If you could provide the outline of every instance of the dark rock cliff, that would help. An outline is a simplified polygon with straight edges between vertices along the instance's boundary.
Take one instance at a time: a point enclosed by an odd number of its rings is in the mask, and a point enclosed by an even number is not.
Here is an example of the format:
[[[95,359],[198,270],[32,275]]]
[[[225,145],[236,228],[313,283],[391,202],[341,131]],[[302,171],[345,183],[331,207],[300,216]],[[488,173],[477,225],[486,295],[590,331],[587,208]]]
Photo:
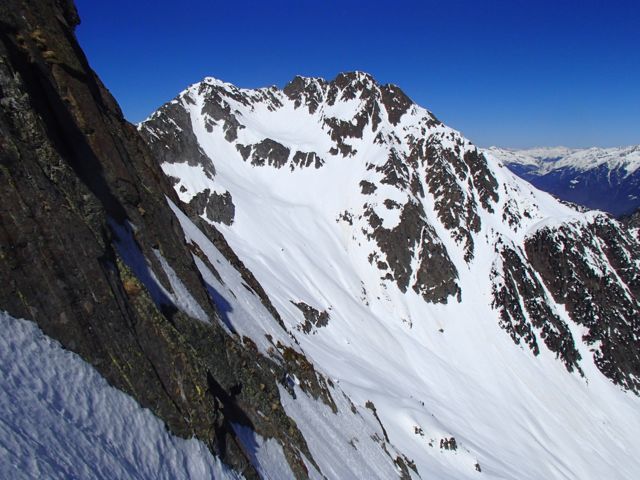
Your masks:
[[[526,254],[533,268],[537,271],[556,302],[564,306],[573,321],[586,328],[583,339],[594,353],[595,365],[616,384],[640,393],[640,274],[637,267],[640,257],[640,247],[630,233],[617,223],[603,215],[597,218],[586,228],[579,228],[571,224],[565,224],[556,228],[542,228],[527,239],[525,244]],[[565,363],[567,358],[562,348]]]
[[[621,218],[621,221],[630,229],[636,233],[636,237],[640,240],[640,209],[637,209],[635,212],[628,216]]]
[[[313,463],[303,438],[280,404],[276,382],[284,376],[286,360],[269,360],[219,327],[218,313],[196,268],[182,229],[165,200],[179,201],[135,127],[125,121],[117,104],[91,69],[73,34],[79,19],[73,3],[65,0],[4,0],[0,5],[0,186],[3,196],[0,208],[0,308],[15,316],[33,320],[49,335],[88,361],[113,385],[129,394],[164,420],[175,434],[202,439],[214,453],[249,478],[258,476],[237,436],[231,424],[248,426],[265,437],[277,437],[296,476],[308,475],[300,451]],[[176,281],[184,285],[191,296],[186,301],[175,291]],[[266,417],[258,410],[271,412]]]

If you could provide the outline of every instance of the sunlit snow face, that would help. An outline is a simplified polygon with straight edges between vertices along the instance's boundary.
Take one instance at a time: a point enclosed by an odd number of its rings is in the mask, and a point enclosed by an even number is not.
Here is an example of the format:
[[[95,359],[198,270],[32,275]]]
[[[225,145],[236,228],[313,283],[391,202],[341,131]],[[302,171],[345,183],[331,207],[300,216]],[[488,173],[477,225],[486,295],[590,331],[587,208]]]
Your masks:
[[[584,236],[601,217],[598,213],[583,214],[532,187],[505,169],[494,151],[477,156],[475,147],[457,132],[435,121],[426,110],[410,105],[395,123],[390,121],[386,105],[379,104],[379,121],[374,123],[368,102],[357,96],[331,102],[315,93],[313,108],[275,89],[243,90],[224,84],[226,103],[238,126],[225,113],[218,118],[201,114],[207,99],[195,87],[189,101],[181,99],[200,147],[215,164],[215,177],[203,179],[201,169],[181,163],[161,165],[167,174],[177,177],[176,189],[184,202],[207,189],[213,194],[230,193],[236,211],[231,225],[217,225],[232,248],[262,285],[286,327],[318,369],[338,384],[360,409],[371,402],[392,444],[416,463],[418,471],[433,473],[439,478],[475,478],[478,461],[485,475],[492,471],[506,477],[555,478],[568,458],[577,477],[586,478],[608,471],[614,458],[633,471],[637,468],[622,451],[609,448],[620,438],[633,445],[640,429],[632,420],[637,399],[620,394],[592,361],[600,343],[583,343],[585,331],[563,304],[556,302],[542,273],[532,267],[526,243],[543,231],[559,254],[576,246],[560,238],[560,229],[569,229],[566,238]],[[266,335],[290,342],[257,300],[238,283],[211,283],[230,306],[226,327],[253,339],[260,349],[269,355],[269,342]],[[579,263],[598,277],[616,271],[596,238]],[[293,402],[287,408],[303,431],[317,431],[315,414]],[[301,302],[329,315],[326,325],[305,330]],[[430,301],[430,294],[448,281],[460,288],[445,294],[446,302]],[[296,152],[314,152],[322,161],[301,167],[293,162]],[[575,431],[599,452],[585,460],[581,448],[575,448]],[[224,264],[224,258],[202,238],[198,242],[214,265]],[[560,352],[549,340],[556,334],[576,347]],[[315,441],[311,451],[330,465],[330,457]],[[617,426],[615,435],[607,425],[592,421],[593,414]],[[442,276],[446,264],[434,262],[448,256],[452,274]],[[516,310],[506,309],[508,295],[515,298]],[[536,312],[536,305],[546,305],[544,321]],[[457,450],[440,449],[455,438]],[[411,211],[410,228],[401,222]],[[237,128],[237,136],[228,135],[229,128]],[[393,237],[393,249],[384,243]],[[234,278],[232,266],[225,277]]]

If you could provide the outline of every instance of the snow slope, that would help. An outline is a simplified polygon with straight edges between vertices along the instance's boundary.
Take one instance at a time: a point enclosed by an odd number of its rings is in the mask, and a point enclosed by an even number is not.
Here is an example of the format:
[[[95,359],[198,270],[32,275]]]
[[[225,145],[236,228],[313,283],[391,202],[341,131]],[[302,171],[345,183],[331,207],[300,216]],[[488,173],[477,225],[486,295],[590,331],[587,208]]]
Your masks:
[[[578,238],[605,221],[596,213],[582,214],[511,174],[493,155],[480,156],[475,146],[420,107],[405,100],[393,86],[379,86],[369,75],[358,73],[342,75],[333,81],[298,78],[284,89],[244,90],[211,78],[190,87],[139,127],[155,148],[171,149],[170,136],[188,130],[194,134],[198,145],[215,166],[215,175],[208,175],[191,157],[160,165],[174,181],[177,194],[201,217],[215,225],[265,290],[290,333],[306,356],[363,411],[375,411],[390,445],[413,462],[421,478],[620,478],[637,478],[640,473],[640,400],[609,380],[598,365],[600,342],[584,340],[589,329],[555,298],[541,271],[529,268],[527,242],[537,234],[572,224]],[[256,315],[227,294],[233,327],[268,349],[264,334],[273,335],[269,317]],[[326,447],[312,408],[301,412],[292,406],[291,411],[315,453]],[[222,192],[229,192],[235,209],[231,222],[216,223],[196,199],[206,198],[212,206]],[[597,240],[582,260],[603,278],[618,275]],[[328,323],[308,328],[300,302],[328,315]],[[516,291],[517,314],[508,314],[496,291]],[[514,280],[512,257],[526,265],[530,289]],[[174,108],[188,113],[189,124],[170,126]],[[638,308],[631,285],[619,277],[619,286]],[[532,312],[536,301],[544,305],[546,321]],[[561,338],[568,347],[558,349],[552,338]],[[343,476],[325,469],[323,473],[333,479]],[[303,160],[295,152],[316,154]],[[326,423],[341,422],[329,414]]]
[[[287,413],[302,431],[316,465],[305,458],[305,463],[311,478],[320,478],[324,475],[330,478],[393,478],[398,475],[398,459],[403,456],[385,437],[378,421],[369,409],[355,407],[339,386],[329,383],[326,387],[332,404],[315,397],[302,385],[307,379],[299,378],[290,370],[283,385],[279,385],[280,399]],[[281,359],[280,354],[286,355],[286,351],[304,354],[297,342],[280,327],[255,293],[245,282],[242,276],[217,248],[189,219],[184,213],[169,200],[170,205],[185,232],[187,242],[196,246],[202,254],[202,259],[194,255],[199,271],[208,285],[213,299],[222,315],[222,323],[229,333],[254,340],[260,352],[277,360]],[[275,440],[261,440],[263,456],[256,456],[253,460],[258,469],[265,478],[294,478],[282,456],[282,450]],[[241,435],[247,450],[253,450],[254,441],[250,439],[250,429]]]
[[[18,479],[46,478],[51,479],[88,478],[103,479],[160,479],[201,478],[234,479],[240,478],[211,455],[206,446],[195,439],[185,440],[172,436],[161,421],[148,410],[142,408],[129,396],[112,387],[88,364],[75,354],[65,350],[56,342],[47,337],[31,322],[14,318],[0,311],[0,326],[3,333],[0,337],[0,477]]]

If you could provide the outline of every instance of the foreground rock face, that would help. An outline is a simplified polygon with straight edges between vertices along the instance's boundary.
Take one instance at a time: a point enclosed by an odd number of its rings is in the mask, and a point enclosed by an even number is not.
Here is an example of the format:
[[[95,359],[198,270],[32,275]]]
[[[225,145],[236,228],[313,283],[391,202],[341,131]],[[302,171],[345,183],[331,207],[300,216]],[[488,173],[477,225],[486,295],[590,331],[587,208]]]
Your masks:
[[[124,121],[116,103],[89,67],[74,38],[73,29],[79,20],[71,2],[9,2],[2,4],[3,31],[1,48],[0,83],[2,92],[1,133],[3,139],[2,174],[3,203],[1,212],[0,307],[14,316],[34,319],[46,333],[93,364],[111,383],[130,394],[163,418],[174,432],[183,436],[195,435],[207,442],[212,449],[242,469],[249,464],[235,443],[224,404],[232,408],[222,386],[229,383],[209,367],[189,337],[206,332],[215,344],[227,341],[215,325],[216,311],[211,305],[177,225],[164,199],[174,195],[133,127]],[[190,292],[198,321],[176,306],[173,289],[159,258],[163,258]],[[229,363],[222,357],[209,364]]]
[[[72,2],[48,0],[25,2],[10,0],[0,4],[1,31],[0,56],[0,137],[2,141],[0,164],[0,187],[3,194],[0,219],[0,308],[13,316],[35,320],[45,333],[92,364],[109,382],[130,395],[161,418],[176,435],[201,439],[213,452],[248,478],[258,477],[256,460],[236,432],[248,431],[277,441],[294,476],[305,477],[316,465],[301,434],[280,403],[279,388],[291,374],[306,380],[303,387],[314,397],[333,403],[325,383],[301,353],[286,345],[275,345],[271,360],[256,350],[255,344],[225,332],[217,309],[194,262],[194,247],[185,243],[185,234],[166,200],[179,201],[136,129],[124,120],[118,106],[89,66],[72,33],[79,20]],[[200,152],[194,137],[183,140],[179,152],[168,152],[160,159],[167,162],[187,154],[210,175],[216,173],[210,161]],[[221,204],[211,205],[211,199],[198,207],[204,211],[229,209],[230,202],[223,199]],[[221,219],[234,217],[232,209]]]

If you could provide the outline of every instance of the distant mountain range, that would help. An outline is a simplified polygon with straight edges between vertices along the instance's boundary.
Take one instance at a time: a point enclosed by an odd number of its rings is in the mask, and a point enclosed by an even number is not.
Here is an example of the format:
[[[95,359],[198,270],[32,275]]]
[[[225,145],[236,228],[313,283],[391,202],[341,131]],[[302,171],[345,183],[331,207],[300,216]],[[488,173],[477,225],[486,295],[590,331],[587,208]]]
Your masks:
[[[516,150],[491,147],[483,151],[502,161],[509,169],[535,186],[560,198],[589,208],[603,210],[617,216],[627,215],[640,208],[640,145],[626,147],[577,149],[561,147],[551,147]]]

